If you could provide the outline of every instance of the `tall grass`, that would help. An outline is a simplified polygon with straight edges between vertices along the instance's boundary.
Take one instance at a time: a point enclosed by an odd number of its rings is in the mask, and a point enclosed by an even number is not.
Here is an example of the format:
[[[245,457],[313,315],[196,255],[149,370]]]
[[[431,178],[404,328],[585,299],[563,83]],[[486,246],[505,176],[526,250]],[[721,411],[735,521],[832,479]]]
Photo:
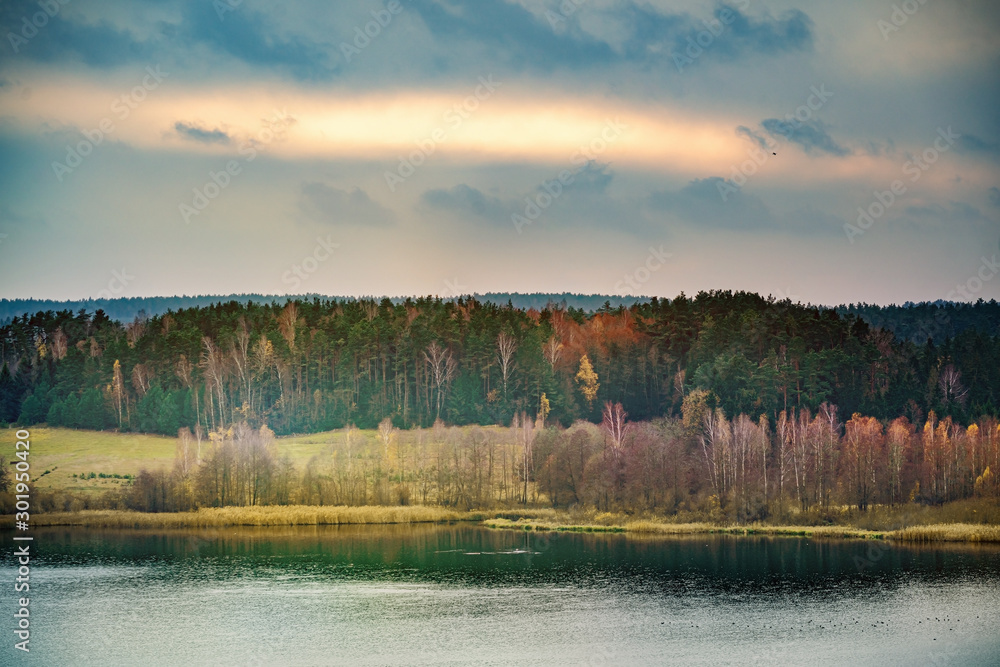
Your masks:
[[[78,512],[46,513],[31,517],[35,526],[80,526],[110,528],[173,528],[196,527],[324,525],[377,524],[398,524],[478,520],[483,518],[483,514],[454,511],[438,507],[408,506],[404,507],[374,506],[349,507],[345,506],[267,506],[253,507],[203,508],[194,512],[166,513],[150,513],[110,510],[90,510]]]
[[[703,522],[675,523],[647,519],[630,521],[620,525],[610,524],[597,524],[585,525],[525,519],[514,521],[501,518],[483,521],[483,525],[496,529],[546,531],[593,532],[621,532],[639,536],[677,536],[703,534],[719,534],[749,536],[787,536],[834,539],[872,539],[914,543],[953,542],[1000,543],[1000,526],[962,523],[913,527],[889,531],[879,531],[849,526],[774,526],[758,524],[746,525],[721,525]]]
[[[890,539],[909,542],[925,543],[944,542],[985,542],[995,543],[1000,542],[1000,526],[994,525],[972,524],[957,524],[951,524],[920,526],[898,530],[888,535]]]

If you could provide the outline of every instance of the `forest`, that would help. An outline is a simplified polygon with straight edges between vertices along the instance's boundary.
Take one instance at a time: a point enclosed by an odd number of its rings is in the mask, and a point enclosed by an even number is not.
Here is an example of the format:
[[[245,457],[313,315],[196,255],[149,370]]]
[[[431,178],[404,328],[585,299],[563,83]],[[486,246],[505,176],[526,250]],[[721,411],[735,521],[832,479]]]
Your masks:
[[[997,414],[1000,403],[1000,334],[971,327],[954,336],[917,343],[870,324],[855,315],[737,292],[709,292],[588,312],[552,304],[542,309],[523,309],[470,299],[355,300],[315,300],[268,304],[230,302],[117,322],[98,312],[49,311],[17,317],[0,329],[0,422],[171,434],[184,427],[205,432],[243,420],[256,429],[265,424],[277,434],[325,431],[345,427],[373,428],[388,416],[396,427],[431,426],[438,418],[449,424],[509,425],[515,413],[537,414],[545,405],[546,423],[568,426],[579,419],[598,422],[604,402],[621,403],[634,421],[679,416],[683,399],[694,390],[707,391],[709,403],[730,415],[767,416],[773,423],[782,411],[818,410],[824,402],[838,406],[841,415],[866,414],[885,422],[900,416],[922,425],[931,411],[962,423]]]
[[[179,435],[177,470],[140,476],[124,503],[142,510],[270,503],[433,503],[469,507],[535,503],[673,511],[717,509],[741,520],[768,515],[775,507],[908,502],[943,502],[996,491],[1000,381],[1000,336],[970,326],[952,338],[917,343],[866,323],[860,316],[739,292],[707,292],[587,312],[560,304],[524,309],[470,299],[299,300],[286,303],[231,302],[114,322],[102,311],[49,311],[15,318],[0,330],[0,420],[9,423]],[[327,456],[298,471],[275,454],[274,435],[336,430],[345,435]]]

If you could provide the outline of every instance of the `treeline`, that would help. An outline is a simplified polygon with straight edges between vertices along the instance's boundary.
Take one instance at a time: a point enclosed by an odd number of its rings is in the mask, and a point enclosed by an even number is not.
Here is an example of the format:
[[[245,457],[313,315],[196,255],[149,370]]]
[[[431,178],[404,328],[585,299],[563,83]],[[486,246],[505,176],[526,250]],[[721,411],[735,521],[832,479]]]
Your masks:
[[[923,344],[930,339],[938,342],[955,337],[968,330],[975,330],[993,336],[1000,335],[1000,305],[994,300],[987,302],[980,299],[977,303],[959,303],[942,301],[883,306],[864,304],[853,304],[836,308],[838,314],[859,316],[871,326],[892,331],[897,338]]]
[[[185,429],[181,431],[174,470],[139,474],[132,485],[103,499],[104,505],[143,511],[175,511],[207,506],[306,505],[440,505],[465,509],[483,509],[545,506],[690,516],[719,521],[753,521],[788,516],[789,511],[818,513],[847,505],[863,511],[876,504],[939,503],[976,497],[995,500],[999,490],[993,470],[1000,469],[1000,428],[994,418],[964,427],[932,414],[920,427],[901,416],[887,425],[857,413],[842,424],[835,407],[824,403],[815,415],[806,410],[780,414],[776,422],[739,415],[729,420],[721,409],[709,407],[704,392],[693,392],[684,402],[682,418],[630,423],[621,404],[605,404],[600,425],[580,421],[569,428],[547,427],[520,414],[509,427],[446,427],[440,421],[431,428],[400,431],[386,419],[374,434],[349,427],[331,435],[329,445],[300,470],[278,454],[273,433],[265,426],[255,430],[243,423],[213,432],[202,442]]]
[[[8,324],[13,318],[45,311],[78,311],[83,309],[91,313],[101,309],[111,319],[126,322],[142,316],[149,317],[163,315],[171,311],[193,308],[202,308],[234,301],[242,303],[269,304],[274,303],[283,305],[290,301],[320,299],[347,301],[356,299],[315,294],[295,295],[231,294],[227,295],[212,295],[153,297],[100,297],[91,299],[62,301],[43,299],[0,299],[0,324]],[[471,295],[480,301],[511,305],[516,308],[527,309],[531,308],[542,309],[551,303],[592,312],[597,310],[606,304],[630,306],[639,301],[641,297],[613,295],[588,295],[572,293],[488,293]],[[405,297],[391,298],[393,303],[405,302]]]
[[[233,302],[118,323],[102,312],[47,312],[17,318],[0,329],[0,422],[174,434],[182,427],[203,434],[242,421],[257,429],[265,423],[278,434],[325,431],[352,425],[372,429],[388,416],[396,427],[431,426],[438,418],[450,424],[507,425],[517,413],[544,414],[546,423],[568,425],[579,419],[598,421],[603,402],[619,403],[638,421],[680,416],[681,403],[695,390],[706,391],[709,403],[731,415],[765,415],[774,424],[781,412],[818,411],[823,402],[838,405],[844,414],[862,413],[886,421],[902,416],[922,425],[931,411],[962,423],[997,414],[1000,403],[1000,338],[969,329],[953,338],[918,344],[871,327],[858,317],[740,292],[712,292],[601,309],[594,313],[558,306],[527,310],[475,300],[294,301],[283,305]]]

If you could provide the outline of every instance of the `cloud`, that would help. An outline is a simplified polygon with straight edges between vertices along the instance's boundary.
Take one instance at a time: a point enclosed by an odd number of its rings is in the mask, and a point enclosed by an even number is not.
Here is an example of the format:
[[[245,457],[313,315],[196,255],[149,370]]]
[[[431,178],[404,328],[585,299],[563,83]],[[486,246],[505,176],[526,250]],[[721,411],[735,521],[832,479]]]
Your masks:
[[[812,20],[802,11],[790,10],[777,19],[766,13],[757,18],[751,17],[732,5],[721,4],[714,10],[711,21],[685,14],[664,14],[650,7],[635,3],[624,10],[633,16],[633,37],[629,45],[630,61],[648,59],[651,53],[664,52],[673,60],[673,54],[682,54],[691,57],[699,57],[702,51],[690,45],[700,46],[707,55],[733,60],[755,54],[772,55],[788,52],[812,50],[814,41]],[[713,38],[709,41],[702,33],[707,33]]]
[[[927,219],[944,222],[963,221],[986,221],[987,219],[979,209],[963,202],[951,201],[944,205],[935,203],[931,204],[908,206],[905,210],[907,214],[916,218]]]
[[[93,23],[84,23],[66,18],[65,9],[50,16],[47,12],[41,12],[48,19],[44,23],[36,22],[32,26],[33,18],[40,13],[39,2],[30,0],[19,0],[12,2],[4,2],[0,14],[0,24],[3,28],[5,48],[17,57],[44,62],[80,61],[89,66],[101,69],[108,69],[148,58],[152,50],[151,44],[138,40],[131,31],[115,27],[111,22],[104,20]],[[25,18],[34,30],[28,39],[22,39],[28,32],[25,26]]]
[[[436,41],[443,43],[462,42],[487,49],[490,56],[517,70],[550,70],[561,67],[577,70],[619,64],[674,65],[674,53],[681,53],[706,30],[706,17],[676,12],[665,12],[640,2],[619,2],[613,10],[580,6],[570,13],[557,8],[535,13],[517,3],[505,2],[484,3],[471,0],[414,0],[413,6]],[[813,45],[812,20],[801,11],[789,11],[777,19],[768,14],[752,18],[733,6],[721,5],[713,12],[713,24],[722,28],[705,51],[732,61],[753,54],[773,54],[811,49]],[[600,36],[583,28],[594,24],[602,26],[613,25],[615,35]],[[453,56],[450,63],[459,64],[461,59]]]
[[[1000,207],[1000,188],[996,187],[991,187],[989,191],[989,199],[991,203],[995,206]]]
[[[700,226],[745,230],[750,231],[775,227],[774,217],[764,203],[756,196],[747,194],[724,178],[710,177],[703,179],[695,179],[678,191],[658,190],[648,197],[647,204],[651,209],[673,213],[682,219]]]
[[[828,132],[824,123],[816,118],[802,122],[796,120],[790,121],[785,121],[775,118],[770,118],[761,122],[761,126],[775,139],[783,139],[802,147],[806,153],[819,152],[837,156],[845,156],[850,154],[850,150],[836,142]]]
[[[768,141],[765,137],[753,130],[745,126],[738,126],[735,133],[739,136],[745,136],[753,143],[762,150],[766,150],[769,148]]]
[[[958,147],[962,152],[983,155],[993,158],[1000,158],[1000,142],[996,142],[987,140],[974,135],[964,134],[958,139]]]
[[[585,194],[601,194],[605,192],[614,178],[614,174],[611,170],[609,164],[601,163],[591,160],[582,167],[576,170],[573,175],[573,182],[567,186],[565,190]]]
[[[175,131],[184,138],[207,144],[229,144],[232,138],[224,131],[218,129],[208,130],[179,121],[174,126]]]
[[[426,191],[421,197],[421,201],[428,206],[435,209],[454,212],[462,215],[475,216],[490,221],[505,220],[510,216],[511,207],[498,198],[484,193],[480,190],[465,184],[460,184],[448,189],[434,189]]]
[[[253,10],[244,3],[220,15],[216,7],[219,3],[205,2],[201,0],[189,0],[184,10],[184,19],[178,29],[179,33],[192,43],[202,43],[219,52],[225,53],[250,65],[274,68],[287,71],[300,80],[327,80],[331,78],[336,68],[330,64],[331,58],[328,48],[297,35],[280,36],[273,28],[275,21],[263,13]]]
[[[371,227],[381,227],[390,225],[395,219],[393,212],[372,200],[365,191],[357,187],[346,191],[327,184],[315,182],[303,183],[299,201],[300,210],[312,219],[323,223],[339,225],[357,225]]]

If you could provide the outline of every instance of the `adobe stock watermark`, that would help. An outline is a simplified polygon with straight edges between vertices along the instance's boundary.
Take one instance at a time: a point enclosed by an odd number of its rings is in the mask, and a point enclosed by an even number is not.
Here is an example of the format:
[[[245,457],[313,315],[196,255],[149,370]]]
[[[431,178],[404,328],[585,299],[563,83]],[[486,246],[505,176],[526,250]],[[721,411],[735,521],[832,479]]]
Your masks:
[[[372,21],[367,22],[363,27],[357,25],[354,29],[354,38],[351,43],[341,42],[339,46],[344,59],[348,64],[371,44],[373,40],[377,39],[392,22],[394,17],[401,13],[404,9],[399,0],[390,0],[383,9],[371,10]]]
[[[296,290],[313,274],[318,270],[320,266],[331,258],[334,250],[340,248],[340,244],[332,242],[330,235],[325,238],[317,237],[317,242],[310,254],[284,272],[282,276],[282,282],[290,287],[292,293]]]
[[[553,30],[566,22],[582,5],[586,4],[587,0],[562,0],[557,11],[546,9],[544,14],[546,18]]]
[[[909,187],[902,179],[895,179],[887,190],[874,192],[874,201],[866,207],[859,207],[856,224],[844,223],[844,230],[850,244],[855,244],[855,238],[863,235],[878,220],[884,216],[890,207],[908,192]],[[938,136],[929,147],[924,150],[921,155],[905,162],[902,166],[903,174],[909,176],[909,183],[915,183],[940,159],[941,155],[949,151],[961,136],[953,132],[949,125],[947,129],[937,128]]]
[[[220,21],[225,22],[225,15],[230,12],[235,11],[243,2],[243,0],[213,0],[212,4]]]
[[[880,18],[876,21],[876,25],[883,37],[884,41],[888,41],[889,35],[900,30],[920,8],[927,4],[928,0],[904,0],[901,4],[892,4],[892,11],[888,20]]]
[[[130,275],[124,267],[120,271],[112,270],[112,277],[109,281],[106,289],[103,289],[97,293],[96,298],[108,300],[115,298],[121,295],[124,291],[135,279],[135,275]]]
[[[49,21],[57,15],[64,5],[68,4],[71,0],[38,0],[37,5],[41,11],[36,12],[30,16],[26,15],[22,17],[22,21],[18,32],[9,31],[7,35],[12,49],[15,54],[44,28],[48,25]]]
[[[717,182],[717,188],[723,202],[727,202],[730,195],[738,193],[751,176],[755,175],[762,166],[772,158],[775,151],[779,146],[769,138],[763,138],[764,146],[751,149],[747,154],[749,159],[732,167],[730,178]],[[779,123],[773,133],[789,141],[792,134],[813,118],[813,114],[819,111],[835,94],[827,89],[825,83],[818,86],[810,86],[810,93],[805,102],[792,113],[785,114],[783,121]]]
[[[629,126],[616,117],[614,120],[608,119],[605,126],[599,134],[587,144],[579,147],[570,158],[570,163],[577,168],[573,170],[564,169],[552,180],[543,180],[533,196],[524,197],[525,206],[522,213],[511,213],[511,221],[518,234],[523,233],[523,228],[534,223],[565,191],[566,187],[572,185],[578,175],[591,165],[615,143]]]
[[[1000,271],[1000,262],[995,252],[990,259],[984,256],[980,256],[980,264],[976,271],[965,282],[958,285],[946,295],[945,299],[950,301],[957,296],[972,301],[988,282],[992,281]]]
[[[436,151],[439,144],[446,140],[449,133],[459,127],[487,100],[502,86],[502,82],[495,81],[493,73],[485,76],[478,77],[478,84],[472,93],[444,113],[443,119],[448,127],[435,127],[425,139],[415,141],[417,147],[406,156],[398,156],[399,162],[395,171],[384,171],[384,179],[390,191],[394,193],[397,187],[402,184],[418,170]]]
[[[275,110],[272,117],[263,121],[264,127],[253,137],[241,143],[236,152],[243,157],[242,162],[235,160],[228,160],[223,168],[216,172],[210,170],[208,179],[199,187],[193,188],[193,196],[190,204],[183,202],[179,204],[179,212],[186,225],[191,223],[191,218],[199,215],[232,183],[234,178],[242,173],[244,166],[255,160],[265,147],[276,139],[284,138],[286,129],[296,121],[285,110]]]
[[[793,288],[789,287],[782,289],[777,289],[775,292],[775,298],[779,301],[789,301],[793,303],[799,303],[801,298],[793,294]]]
[[[630,273],[626,274],[615,286],[616,293],[626,293],[626,287],[631,291],[627,292],[628,295],[636,296],[640,295],[640,288],[649,281],[654,273],[662,268],[674,254],[665,252],[661,244],[658,249],[652,246],[648,248],[649,253],[643,264],[641,264]]]
[[[82,164],[83,160],[93,152],[117,127],[112,117],[108,116],[100,120],[97,127],[92,130],[82,130],[83,140],[74,145],[67,144],[65,162],[52,161],[52,167],[57,180],[62,182],[65,176],[71,173]],[[126,120],[131,114],[147,97],[149,93],[159,87],[163,80],[169,76],[169,72],[163,72],[160,65],[146,67],[146,74],[138,85],[114,100],[110,106],[110,110],[117,118],[119,122]]]
[[[468,287],[461,285],[460,279],[457,277],[451,280],[446,279],[443,281],[444,289],[441,295],[442,300],[456,299],[464,295],[470,294]]]
[[[692,37],[688,36],[687,45],[682,53],[672,52],[671,55],[678,72],[683,72],[684,68],[694,64],[714,43],[736,19],[736,15],[731,8],[723,5],[716,12],[716,17],[701,22],[706,28]],[[739,10],[744,11],[750,7],[750,0],[738,0]]]

